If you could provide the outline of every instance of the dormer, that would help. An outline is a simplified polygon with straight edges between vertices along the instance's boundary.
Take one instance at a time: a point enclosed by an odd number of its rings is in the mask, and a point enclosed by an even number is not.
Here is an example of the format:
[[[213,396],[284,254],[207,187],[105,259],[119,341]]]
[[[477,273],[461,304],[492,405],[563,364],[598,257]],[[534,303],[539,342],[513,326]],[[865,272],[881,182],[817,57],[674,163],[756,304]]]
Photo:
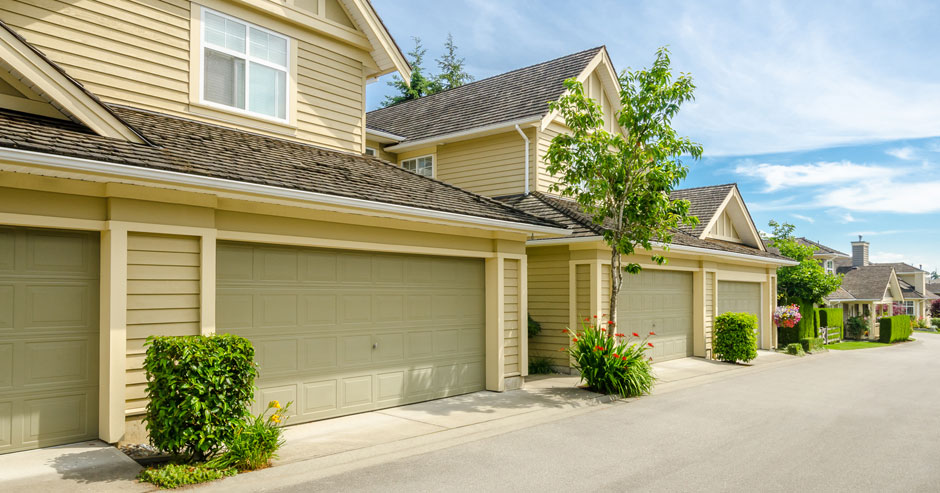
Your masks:
[[[712,239],[741,244],[764,250],[763,243],[737,187],[733,186],[723,201],[709,221],[702,230],[700,239]]]

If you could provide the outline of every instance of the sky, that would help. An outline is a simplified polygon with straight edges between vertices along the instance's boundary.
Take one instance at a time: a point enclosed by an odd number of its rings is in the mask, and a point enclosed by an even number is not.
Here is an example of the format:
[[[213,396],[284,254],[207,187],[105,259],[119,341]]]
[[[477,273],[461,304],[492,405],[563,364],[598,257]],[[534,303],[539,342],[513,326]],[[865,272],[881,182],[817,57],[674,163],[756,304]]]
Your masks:
[[[696,83],[695,101],[684,106],[674,124],[678,131],[704,146],[705,158],[689,162],[690,174],[683,187],[737,182],[758,228],[766,231],[769,219],[795,224],[796,233],[850,254],[850,242],[860,234],[871,243],[871,259],[877,262],[905,262],[931,270],[940,268],[940,104],[940,68],[936,47],[940,45],[940,2],[749,1],[737,2],[494,0],[373,0],[374,6],[404,52],[413,48],[412,36],[419,36],[428,51],[425,66],[434,73],[447,33],[452,33],[470,73],[479,79],[604,44],[617,70],[648,67],[658,46],[669,46],[674,71],[690,73]],[[368,86],[367,107],[374,110],[392,90],[386,83],[392,76],[385,76]]]

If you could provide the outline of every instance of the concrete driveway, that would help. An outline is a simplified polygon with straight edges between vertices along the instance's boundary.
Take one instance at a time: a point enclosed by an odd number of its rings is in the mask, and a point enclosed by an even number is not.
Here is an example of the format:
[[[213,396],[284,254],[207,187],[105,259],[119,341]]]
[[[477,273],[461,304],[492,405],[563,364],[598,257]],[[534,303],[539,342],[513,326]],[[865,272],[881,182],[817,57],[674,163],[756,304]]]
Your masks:
[[[435,451],[377,463],[326,477],[296,475],[295,484],[280,491],[545,491],[641,490],[646,491],[939,491],[940,486],[940,418],[940,335],[917,333],[917,341],[890,347],[814,355],[797,364],[778,365],[636,400]]]

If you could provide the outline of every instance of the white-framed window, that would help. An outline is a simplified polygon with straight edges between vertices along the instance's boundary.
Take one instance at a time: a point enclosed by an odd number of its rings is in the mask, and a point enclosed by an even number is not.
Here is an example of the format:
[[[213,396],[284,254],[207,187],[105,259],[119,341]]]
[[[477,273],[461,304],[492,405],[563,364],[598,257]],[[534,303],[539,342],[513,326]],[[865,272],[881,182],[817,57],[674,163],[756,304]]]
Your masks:
[[[904,300],[903,305],[905,309],[905,313],[908,315],[915,315],[915,302],[913,301],[905,301]]]
[[[430,155],[404,160],[400,163],[402,168],[420,175],[428,177],[433,177],[433,156]]]
[[[377,151],[375,148],[367,147],[365,149],[365,154],[369,156],[377,156]]]
[[[207,104],[246,113],[284,121],[287,120],[289,99],[288,90],[290,41],[288,37],[224,14],[203,8],[202,17],[201,55],[202,61],[201,102]]]
[[[825,261],[825,269],[826,273],[831,275],[835,273],[834,265],[834,261],[831,259]]]

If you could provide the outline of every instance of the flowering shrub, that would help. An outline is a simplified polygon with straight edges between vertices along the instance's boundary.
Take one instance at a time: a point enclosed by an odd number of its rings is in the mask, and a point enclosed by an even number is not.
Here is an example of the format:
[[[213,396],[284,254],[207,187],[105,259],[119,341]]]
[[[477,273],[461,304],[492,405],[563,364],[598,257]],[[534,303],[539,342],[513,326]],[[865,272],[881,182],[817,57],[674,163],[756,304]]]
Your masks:
[[[276,400],[270,402],[267,407],[261,414],[247,420],[235,432],[233,438],[226,443],[226,451],[217,458],[209,462],[210,466],[219,469],[233,468],[242,471],[252,470],[268,466],[272,459],[277,458],[276,451],[283,445],[284,441],[281,437],[282,429],[279,427],[287,421],[287,411],[291,404],[290,402],[283,406]],[[268,416],[268,411],[274,411]]]
[[[779,327],[792,328],[802,319],[802,315],[800,313],[800,307],[795,304],[784,306],[779,306],[775,308],[773,319],[775,324]]]
[[[650,363],[653,360],[644,353],[655,345],[647,340],[655,333],[651,332],[644,339],[634,332],[629,335],[618,333],[611,338],[602,324],[585,319],[576,333],[566,329],[562,331],[569,335],[572,344],[562,350],[568,352],[574,360],[574,367],[581,373],[581,378],[591,389],[606,394],[615,394],[625,397],[639,396],[649,392],[655,380]]]
[[[940,317],[940,299],[937,299],[932,301],[929,309],[931,317]]]

